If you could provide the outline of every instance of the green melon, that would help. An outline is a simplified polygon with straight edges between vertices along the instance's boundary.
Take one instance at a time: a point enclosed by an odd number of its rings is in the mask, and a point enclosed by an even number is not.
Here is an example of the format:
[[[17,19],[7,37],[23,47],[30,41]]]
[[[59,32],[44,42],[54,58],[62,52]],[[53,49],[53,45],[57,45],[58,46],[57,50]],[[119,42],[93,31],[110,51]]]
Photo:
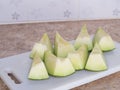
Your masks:
[[[71,74],[75,72],[75,70],[73,66],[72,65],[71,60],[70,62],[69,58],[65,58],[57,57],[52,53],[50,52],[52,51],[49,51],[45,53],[45,63],[48,73],[54,76],[66,76]]]
[[[87,45],[81,45],[79,49],[77,51],[69,53],[68,56],[68,57],[71,61],[73,65],[76,70],[80,70],[84,69],[88,56],[88,52]]]
[[[28,77],[29,79],[33,79],[38,80],[45,79],[49,78],[49,76],[46,68],[43,62],[40,57],[36,54],[32,62],[32,64]]]
[[[107,51],[112,50],[116,47],[115,46],[114,42],[109,34],[105,32],[102,28],[98,28],[98,29],[94,37],[94,39],[93,43],[95,44],[97,42],[102,50],[103,51]]]
[[[53,52],[53,48],[49,38],[47,34],[45,33],[41,39],[40,42],[36,43],[35,44],[33,47],[32,51],[31,52],[30,57],[33,59],[35,55],[36,51],[37,52],[39,56],[40,56],[43,61],[44,59],[44,55],[45,51],[49,50]]]
[[[87,29],[86,25],[83,25],[83,26],[78,36],[75,41],[74,45],[75,49],[78,49],[82,44],[86,44],[88,48],[89,51],[92,50],[93,46],[92,41],[88,32]]]
[[[67,56],[69,52],[75,51],[74,48],[74,46],[67,41],[61,37],[59,33],[56,33],[55,42],[54,44],[55,54],[57,57],[66,57]]]
[[[107,68],[107,67],[104,56],[102,52],[102,51],[97,43],[96,43],[93,49],[88,58],[88,60],[86,64],[85,69],[92,71],[100,71],[108,69]]]

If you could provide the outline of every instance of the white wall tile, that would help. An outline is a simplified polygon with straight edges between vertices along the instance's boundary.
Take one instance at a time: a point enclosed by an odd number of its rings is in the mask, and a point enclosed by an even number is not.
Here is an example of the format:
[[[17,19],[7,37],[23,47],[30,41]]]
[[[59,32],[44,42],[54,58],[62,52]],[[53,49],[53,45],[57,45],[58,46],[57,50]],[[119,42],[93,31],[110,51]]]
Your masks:
[[[74,0],[76,1],[70,0],[6,0],[8,1],[4,0],[1,0],[0,2],[2,9],[0,11],[1,15],[0,13],[0,23],[12,23],[16,22],[33,21],[47,21],[64,20],[77,20],[79,18],[78,1],[80,0]]]
[[[48,21],[65,20],[75,20],[92,19],[111,19],[113,18],[120,19],[120,0],[0,0],[0,24],[5,23],[11,23],[22,22],[39,21]]]
[[[83,19],[107,19],[116,18],[120,18],[120,0],[80,0],[80,17],[78,18]]]

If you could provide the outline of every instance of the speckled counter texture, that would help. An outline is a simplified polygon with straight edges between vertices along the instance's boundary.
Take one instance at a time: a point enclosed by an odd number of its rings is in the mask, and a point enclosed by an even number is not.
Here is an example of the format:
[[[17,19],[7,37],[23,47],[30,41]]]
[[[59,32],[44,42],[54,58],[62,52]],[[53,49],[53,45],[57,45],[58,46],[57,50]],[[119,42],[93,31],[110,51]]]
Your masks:
[[[120,20],[96,20],[94,21],[78,21],[62,22],[58,22],[40,23],[21,24],[13,25],[0,25],[0,58],[2,58],[18,54],[30,51],[35,42],[39,41],[43,33],[47,32],[53,43],[54,39],[54,35],[57,30],[64,38],[68,40],[72,40],[75,39],[79,32],[81,27],[83,24],[87,24],[88,30],[90,34],[93,34],[99,26],[103,27],[103,29],[107,31],[111,35],[113,39],[119,42],[120,42]],[[120,72],[118,72],[116,73],[98,80],[92,82],[75,88],[71,90],[120,90]],[[5,84],[3,83],[1,79],[0,80],[0,90],[9,90]]]

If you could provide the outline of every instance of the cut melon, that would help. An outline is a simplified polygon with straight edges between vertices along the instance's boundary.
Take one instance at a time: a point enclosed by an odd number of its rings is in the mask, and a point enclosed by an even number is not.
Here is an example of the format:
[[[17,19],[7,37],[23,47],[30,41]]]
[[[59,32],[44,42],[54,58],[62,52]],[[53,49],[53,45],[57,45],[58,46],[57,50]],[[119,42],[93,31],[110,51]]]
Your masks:
[[[39,43],[41,43],[47,46],[47,50],[51,50],[49,51],[53,52],[53,47],[51,42],[47,34],[48,33],[44,33],[44,34]]]
[[[82,44],[86,44],[88,48],[89,51],[92,50],[93,46],[92,41],[88,32],[87,29],[86,25],[83,25],[83,26],[78,36],[75,41],[74,47],[76,48],[74,49],[78,49]]]
[[[34,45],[32,50],[30,56],[32,59],[34,58],[36,51],[37,53],[42,60],[43,60],[44,56],[44,52],[47,50],[47,46],[40,43],[35,43],[35,45]]]
[[[45,33],[41,39],[40,42],[36,43],[33,47],[32,51],[30,55],[31,58],[33,59],[36,52],[38,53],[39,57],[41,57],[42,60],[44,60],[44,55],[45,51],[49,50],[53,52],[53,48],[49,38],[47,34]]]
[[[88,60],[86,64],[85,69],[92,71],[100,71],[108,69],[107,68],[107,67],[104,56],[103,55],[102,51],[97,43],[96,43],[93,49],[88,58]]]
[[[111,36],[107,33],[101,28],[99,28],[96,33],[94,37],[94,42],[93,40],[94,44],[97,42],[102,50],[102,51],[106,51],[113,50],[115,47],[114,41],[112,40]]]
[[[77,51],[69,53],[68,56],[68,57],[71,61],[73,65],[76,70],[80,70],[84,69],[88,56],[88,52],[87,45],[81,45],[79,49]]]
[[[55,42],[54,44],[55,54],[57,57],[63,57],[63,58],[67,56],[69,52],[75,51],[74,48],[74,46],[67,41],[61,37],[59,33],[56,33]]]
[[[73,66],[72,65],[71,60],[70,62],[69,58],[63,58],[57,57],[52,53],[50,52],[52,51],[49,51],[45,53],[45,63],[48,73],[54,76],[66,76],[71,74],[75,72],[75,70]]]
[[[28,77],[30,79],[35,79],[36,80],[45,79],[49,78],[49,76],[46,68],[43,62],[40,57],[36,54],[33,61],[32,60],[32,64]]]

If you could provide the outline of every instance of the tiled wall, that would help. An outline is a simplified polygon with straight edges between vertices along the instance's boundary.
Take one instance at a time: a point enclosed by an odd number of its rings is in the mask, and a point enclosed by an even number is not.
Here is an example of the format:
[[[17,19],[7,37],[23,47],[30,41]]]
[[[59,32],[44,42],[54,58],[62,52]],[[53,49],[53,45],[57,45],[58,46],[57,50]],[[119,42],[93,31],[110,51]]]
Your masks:
[[[0,24],[5,23],[10,23],[23,22],[40,21],[50,21],[67,20],[73,20],[90,19],[110,19],[114,18],[119,19],[120,17],[120,0],[0,0]]]

